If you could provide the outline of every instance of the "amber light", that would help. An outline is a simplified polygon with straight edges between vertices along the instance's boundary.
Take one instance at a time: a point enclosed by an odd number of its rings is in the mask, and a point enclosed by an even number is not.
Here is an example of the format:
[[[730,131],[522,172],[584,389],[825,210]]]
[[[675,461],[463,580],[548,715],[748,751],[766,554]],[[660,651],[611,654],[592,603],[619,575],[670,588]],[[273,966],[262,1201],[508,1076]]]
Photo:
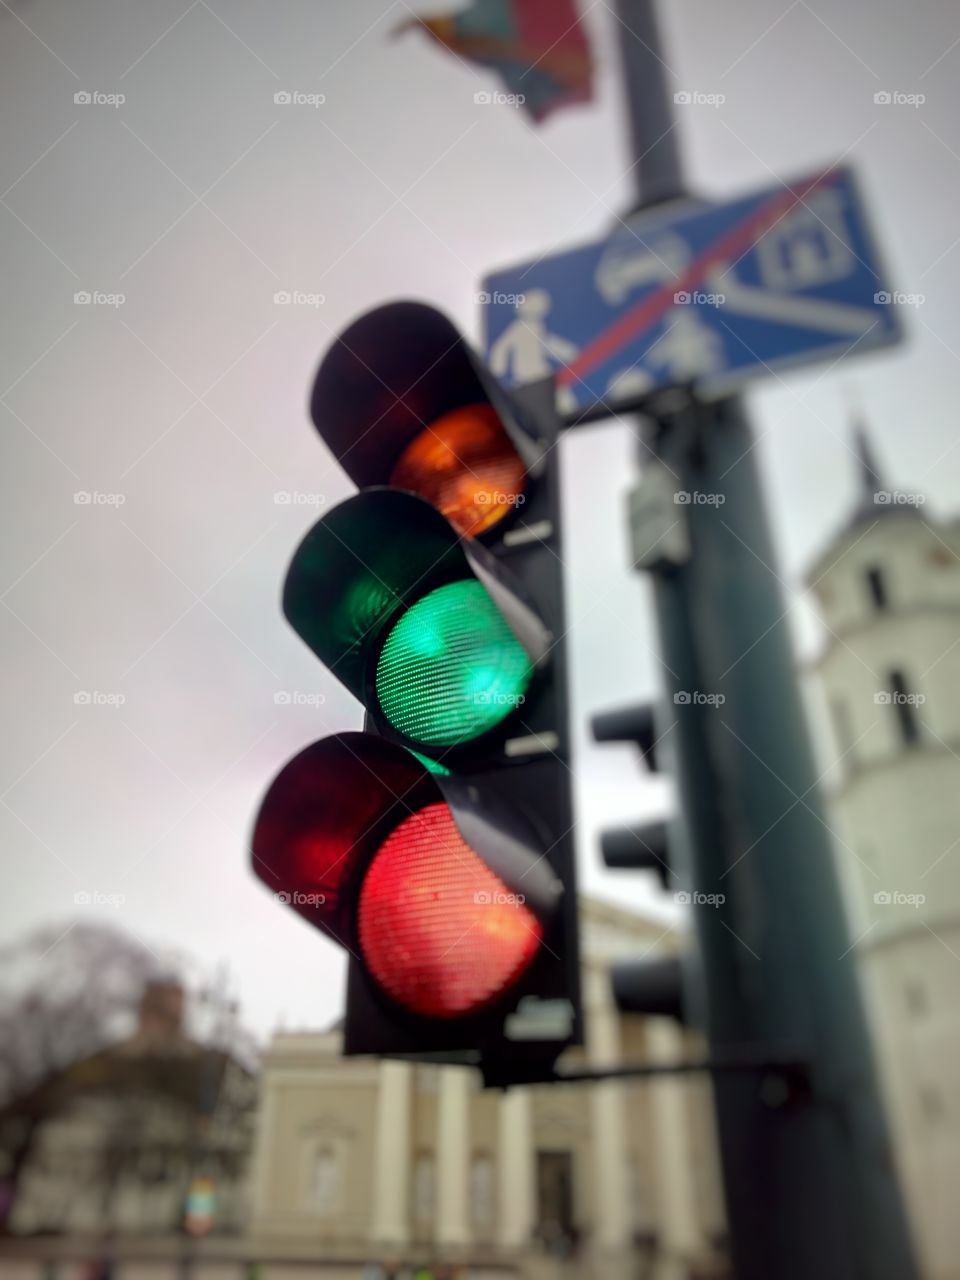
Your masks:
[[[434,803],[408,817],[392,832],[374,856],[360,890],[358,920],[360,950],[373,979],[399,1004],[421,1016],[435,1018],[457,1017],[477,1011],[507,991],[522,975],[538,952],[542,937],[541,923],[523,902],[523,895],[512,893],[462,837],[446,803]]]
[[[475,536],[499,522],[522,501],[526,479],[525,467],[495,410],[488,404],[474,404],[457,409],[436,420],[410,442],[397,461],[390,479],[390,485],[414,492],[435,506],[461,534]]]

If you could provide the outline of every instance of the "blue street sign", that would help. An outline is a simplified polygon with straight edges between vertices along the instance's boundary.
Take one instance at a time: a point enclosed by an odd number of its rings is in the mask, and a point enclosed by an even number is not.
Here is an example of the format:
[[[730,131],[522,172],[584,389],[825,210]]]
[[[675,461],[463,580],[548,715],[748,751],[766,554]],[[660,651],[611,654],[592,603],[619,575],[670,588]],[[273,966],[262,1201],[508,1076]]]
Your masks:
[[[570,419],[582,419],[632,407],[657,387],[695,384],[706,396],[721,395],[758,374],[892,345],[902,338],[893,295],[887,287],[850,168],[836,168],[726,204],[684,202],[634,216],[602,242],[491,273],[483,283],[486,349],[491,368],[507,387],[520,386],[556,372],[559,408]]]

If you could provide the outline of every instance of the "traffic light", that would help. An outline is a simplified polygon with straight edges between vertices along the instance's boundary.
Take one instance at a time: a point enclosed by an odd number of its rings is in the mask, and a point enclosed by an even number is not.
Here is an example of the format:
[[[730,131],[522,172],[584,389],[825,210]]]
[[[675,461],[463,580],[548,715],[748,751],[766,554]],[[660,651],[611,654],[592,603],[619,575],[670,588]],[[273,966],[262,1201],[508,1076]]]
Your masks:
[[[681,1022],[689,1021],[691,1008],[698,1003],[696,962],[693,956],[670,955],[620,961],[610,966],[610,982],[614,1001],[622,1012],[653,1016],[670,1016]],[[600,838],[601,857],[605,865],[612,870],[653,870],[663,890],[674,889],[678,882],[677,826],[661,819],[604,830]],[[650,772],[657,772],[661,763],[656,713],[652,704],[633,705],[596,714],[591,721],[593,737],[599,743],[630,741],[635,743]]]
[[[607,829],[600,834],[601,859],[608,868],[620,870],[651,870],[655,872],[663,889],[672,888],[676,882],[676,868],[672,865],[670,832],[666,821],[654,820],[623,827]],[[630,741],[635,743],[650,772],[658,772],[661,763],[655,711],[651,704],[643,703],[595,714],[591,721],[592,734],[596,742]]]
[[[509,399],[446,317],[419,303],[395,303],[361,317],[339,336],[319,367],[311,400],[313,423],[359,491],[317,520],[293,555],[283,589],[283,611],[294,629],[365,710],[364,732],[339,733],[311,744],[280,771],[261,804],[252,839],[254,871],[277,896],[349,952],[344,1051],[477,1063],[490,1084],[548,1078],[559,1052],[582,1039],[567,718],[557,456],[552,381]]]

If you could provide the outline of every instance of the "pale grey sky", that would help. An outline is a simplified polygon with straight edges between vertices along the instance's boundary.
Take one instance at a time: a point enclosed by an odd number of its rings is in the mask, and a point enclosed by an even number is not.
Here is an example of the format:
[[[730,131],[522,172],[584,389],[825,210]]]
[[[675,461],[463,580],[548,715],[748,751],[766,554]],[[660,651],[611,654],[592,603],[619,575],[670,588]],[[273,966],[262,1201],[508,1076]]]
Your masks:
[[[0,7],[0,259],[5,287],[0,339],[0,411],[5,441],[2,641],[7,732],[0,744],[3,939],[38,923],[104,916],[154,941],[229,961],[253,1026],[323,1024],[341,1007],[341,953],[270,900],[248,871],[245,842],[260,795],[283,760],[318,735],[359,724],[360,711],[281,619],[277,594],[287,560],[317,509],[274,503],[277,490],[319,493],[332,504],[350,489],[309,425],[304,402],[316,363],[333,334],[362,309],[397,296],[423,297],[478,336],[473,296],[484,270],[602,235],[633,198],[620,119],[613,19],[603,0],[584,5],[599,64],[597,101],[534,128],[510,106],[476,105],[473,94],[497,83],[413,34],[393,43],[388,32],[411,12],[404,3],[224,0],[36,0]],[[952,510],[960,490],[955,401],[960,359],[960,11],[946,0],[858,3],[674,0],[663,20],[673,87],[726,95],[723,105],[678,108],[684,150],[696,190],[723,199],[846,157],[857,168],[895,287],[926,299],[905,315],[910,341],[898,351],[755,383],[749,393],[784,579],[793,584],[846,512],[854,486],[846,423],[849,392],[860,400],[893,481],[927,493],[934,513]],[[656,691],[657,671],[646,583],[626,573],[622,502],[633,464],[627,429],[614,421],[581,431],[563,443],[582,881],[588,891],[644,903],[648,889],[600,871],[593,836],[602,822],[654,812],[668,800],[669,784],[644,778],[628,749],[592,747],[585,732],[592,711]],[[324,294],[321,306],[275,307],[277,290]],[[878,90],[926,95],[921,107],[874,105]],[[800,648],[816,645],[817,629],[804,604],[795,613]],[[325,95],[323,106],[274,105],[279,90]],[[319,707],[274,704],[281,689],[324,696]],[[77,891],[125,896],[121,905],[74,906]],[[125,295],[123,305],[73,303],[78,291]],[[74,702],[77,692],[124,697],[122,705]],[[122,496],[124,503],[74,503],[75,492]],[[126,96],[123,103],[73,101],[81,93]]]

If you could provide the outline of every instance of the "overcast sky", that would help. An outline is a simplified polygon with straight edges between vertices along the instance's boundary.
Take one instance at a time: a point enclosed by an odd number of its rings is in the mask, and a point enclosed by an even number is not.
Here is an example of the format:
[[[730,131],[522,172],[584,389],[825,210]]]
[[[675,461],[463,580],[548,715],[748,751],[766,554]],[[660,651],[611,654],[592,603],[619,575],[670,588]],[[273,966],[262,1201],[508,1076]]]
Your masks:
[[[329,505],[351,490],[309,424],[304,402],[316,363],[333,334],[362,309],[397,296],[425,298],[478,336],[473,296],[486,269],[601,236],[632,201],[616,67],[615,22],[603,0],[586,12],[598,64],[597,100],[533,128],[516,108],[473,102],[497,82],[413,34],[392,42],[389,31],[411,13],[403,2],[314,0],[11,0],[0,8],[0,258],[4,290],[0,337],[0,416],[4,437],[1,615],[7,727],[0,746],[3,940],[37,924],[101,917],[212,962],[227,958],[253,1026],[325,1024],[341,1007],[341,953],[274,903],[249,872],[245,846],[253,813],[271,776],[287,757],[323,733],[360,726],[360,710],[281,619],[277,595],[287,559],[317,510],[274,502],[277,491],[320,493]],[[749,394],[783,576],[792,588],[853,502],[848,405],[861,404],[893,484],[927,493],[932,514],[950,513],[960,488],[956,401],[960,354],[960,10],[947,0],[858,3],[673,0],[663,21],[673,89],[724,95],[722,105],[677,108],[692,187],[715,198],[732,197],[845,157],[856,166],[896,288],[926,299],[904,315],[910,339],[900,350],[755,383]],[[626,426],[610,421],[564,441],[578,814],[583,887],[619,901],[648,902],[649,891],[599,871],[593,838],[600,823],[653,812],[668,801],[665,785],[642,776],[628,748],[594,748],[585,735],[591,712],[656,691],[657,667],[646,583],[627,573],[622,501],[634,464]],[[802,603],[794,612],[801,651],[817,646],[816,624]],[[279,290],[323,294],[322,306],[276,307]],[[325,95],[322,106],[274,104],[278,91]],[[280,690],[322,695],[320,707],[275,704]],[[925,96],[921,106],[874,104],[882,90]],[[120,905],[74,906],[82,892],[124,896]],[[125,102],[74,103],[74,94],[125,95]],[[73,302],[80,291],[104,295],[89,306]]]

